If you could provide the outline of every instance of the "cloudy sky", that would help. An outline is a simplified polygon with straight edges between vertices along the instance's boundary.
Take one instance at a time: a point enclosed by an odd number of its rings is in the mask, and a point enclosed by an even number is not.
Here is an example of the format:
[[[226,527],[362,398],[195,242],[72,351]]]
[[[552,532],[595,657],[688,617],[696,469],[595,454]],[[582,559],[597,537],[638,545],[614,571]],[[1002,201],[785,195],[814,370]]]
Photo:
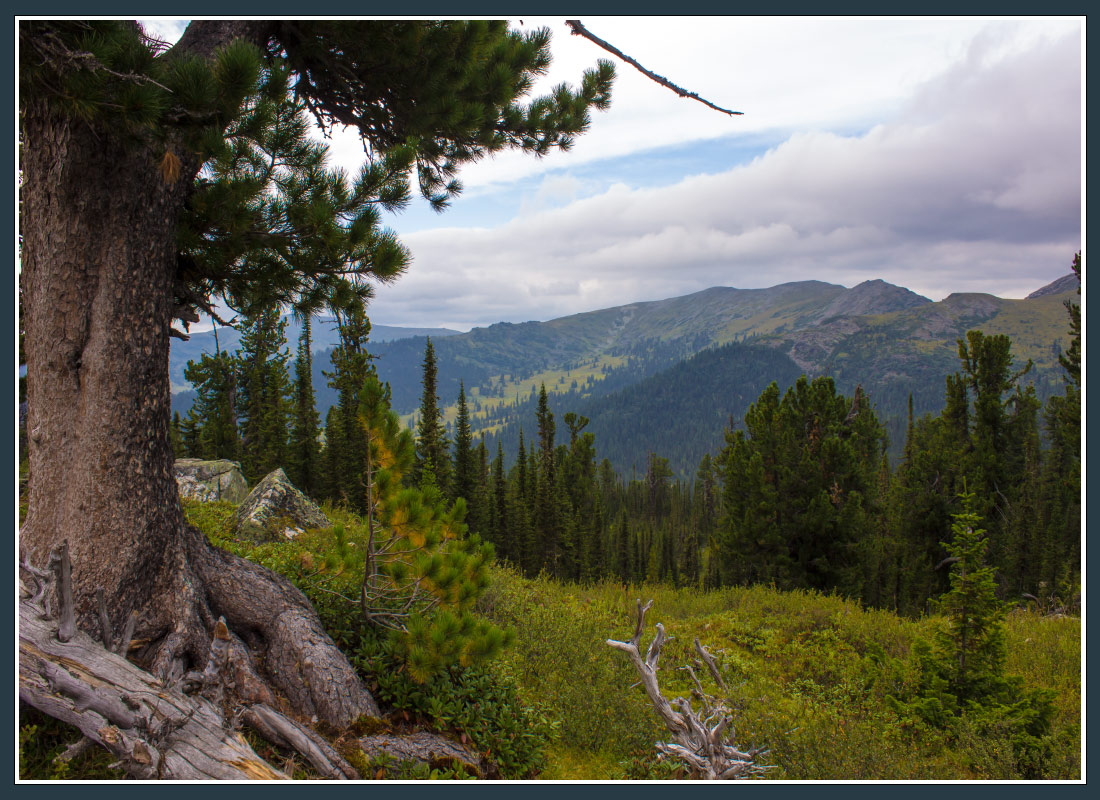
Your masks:
[[[511,152],[466,168],[461,175],[466,191],[440,216],[420,202],[387,220],[412,250],[414,264],[399,282],[379,288],[370,315],[379,324],[468,328],[498,321],[542,320],[600,308],[685,294],[718,285],[750,289],[810,278],[848,286],[878,277],[938,300],[953,292],[983,292],[1018,298],[1067,273],[1073,255],[1082,245],[1082,21],[1073,19],[748,19],[733,17],[581,17],[586,27],[660,75],[744,116],[729,117],[669,92],[620,61],[610,111],[593,113],[592,126],[571,151],[538,159]],[[555,63],[540,88],[578,80],[584,68],[607,54],[583,38],[570,35],[563,18],[523,18],[522,27],[549,26]],[[332,142],[333,160],[357,167],[361,147],[349,134]],[[169,32],[180,23],[162,19],[155,24]]]

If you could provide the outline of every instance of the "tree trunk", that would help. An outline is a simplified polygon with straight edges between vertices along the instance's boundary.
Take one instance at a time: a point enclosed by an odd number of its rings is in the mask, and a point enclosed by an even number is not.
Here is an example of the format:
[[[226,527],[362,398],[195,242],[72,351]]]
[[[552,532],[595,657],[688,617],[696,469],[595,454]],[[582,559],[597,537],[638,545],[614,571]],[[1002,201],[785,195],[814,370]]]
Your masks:
[[[135,657],[162,678],[202,665],[215,621],[221,614],[264,666],[262,671],[242,652],[236,661],[259,697],[268,683],[285,695],[296,712],[341,728],[363,713],[377,714],[377,708],[343,655],[324,632],[306,597],[278,575],[214,549],[185,522],[170,464],[168,355],[176,270],[175,226],[201,164],[175,141],[157,144],[62,116],[35,98],[22,103],[22,293],[25,334],[30,473],[28,513],[20,534],[22,550],[43,564],[49,552],[67,538],[71,555],[77,623],[87,631],[98,630],[96,590],[102,587],[116,630],[131,613],[137,613]],[[190,43],[201,53],[239,33],[241,22],[194,23],[178,47]],[[166,148],[174,150],[184,164],[178,182],[167,183],[158,168]]]

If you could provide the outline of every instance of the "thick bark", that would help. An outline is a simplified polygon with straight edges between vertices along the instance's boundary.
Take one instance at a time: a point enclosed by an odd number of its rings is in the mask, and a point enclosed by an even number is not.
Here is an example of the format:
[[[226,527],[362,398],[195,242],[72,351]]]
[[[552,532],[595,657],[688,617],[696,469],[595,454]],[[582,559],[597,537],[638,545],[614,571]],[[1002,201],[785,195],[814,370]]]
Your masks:
[[[101,588],[116,629],[133,614],[137,620],[135,657],[168,680],[202,664],[215,620],[222,614],[241,639],[233,640],[240,686],[258,700],[271,700],[268,684],[280,691],[298,714],[340,727],[377,708],[345,658],[326,635],[306,598],[278,575],[211,548],[199,533],[185,524],[171,467],[172,453],[168,435],[170,400],[167,366],[176,264],[175,226],[200,165],[171,134],[166,142],[145,141],[61,115],[33,97],[21,107],[22,161],[21,282],[25,335],[30,473],[28,513],[20,532],[21,548],[38,564],[68,539],[77,624],[87,632],[102,628],[95,591]],[[202,55],[251,27],[244,23],[210,22],[189,31],[177,46]],[[180,180],[167,183],[158,168],[166,148],[181,156]]]

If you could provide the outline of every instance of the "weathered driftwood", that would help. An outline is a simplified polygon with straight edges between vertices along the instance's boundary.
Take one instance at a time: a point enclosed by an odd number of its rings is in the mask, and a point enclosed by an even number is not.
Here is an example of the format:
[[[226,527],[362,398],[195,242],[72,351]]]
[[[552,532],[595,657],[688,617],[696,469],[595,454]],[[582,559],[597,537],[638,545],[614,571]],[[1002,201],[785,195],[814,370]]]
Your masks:
[[[68,642],[59,641],[57,620],[42,617],[32,603],[20,602],[19,643],[19,690],[21,700],[46,714],[76,727],[86,738],[112,752],[119,767],[135,777],[145,779],[279,779],[284,777],[253,751],[238,733],[226,727],[222,711],[204,697],[191,697],[162,685],[158,679],[104,648],[78,629]]]
[[[268,741],[301,754],[322,776],[337,780],[354,780],[360,777],[358,773],[331,745],[315,732],[299,724],[264,704],[255,704],[242,708],[240,715],[241,720]]]
[[[423,763],[432,767],[460,765],[470,770],[479,777],[483,777],[485,773],[485,766],[479,755],[471,749],[440,735],[425,731],[419,731],[412,734],[398,736],[393,734],[382,733],[363,737],[357,742],[364,754],[372,758],[387,756],[398,761]]]
[[[59,608],[55,615],[49,600],[50,572],[33,568],[25,558],[21,566],[26,577],[20,604],[20,699],[46,714],[76,727],[85,736],[58,757],[66,761],[93,744],[106,748],[118,759],[114,766],[140,779],[282,779],[288,777],[258,756],[235,728],[244,722],[274,744],[299,752],[325,776],[339,779],[358,778],[356,771],[320,736],[262,702],[241,703],[241,695],[253,699],[261,695],[248,682],[252,670],[238,668],[247,654],[240,640],[230,634],[223,618],[217,623],[204,670],[181,674],[178,680],[165,682],[125,659],[134,627],[132,614],[116,644],[105,605],[100,603],[98,616],[103,646],[75,627],[65,642],[60,631],[72,613],[71,573],[63,547],[50,558]],[[227,716],[227,708],[237,709]]]
[[[627,654],[640,675],[642,684],[656,712],[675,740],[656,744],[661,757],[672,757],[688,765],[692,777],[714,780],[740,779],[762,774],[771,767],[757,764],[756,759],[769,751],[763,748],[753,748],[743,751],[735,745],[732,719],[723,705],[705,692],[691,667],[686,667],[696,687],[693,693],[701,701],[702,709],[698,714],[686,698],[677,698],[674,702],[679,711],[662,695],[657,678],[658,660],[666,638],[665,629],[659,622],[656,626],[657,633],[643,658],[639,649],[646,613],[653,604],[652,600],[644,606],[639,598],[637,602],[637,622],[634,634],[629,641],[606,640],[608,645]],[[725,687],[713,658],[696,640],[696,649],[718,684]]]

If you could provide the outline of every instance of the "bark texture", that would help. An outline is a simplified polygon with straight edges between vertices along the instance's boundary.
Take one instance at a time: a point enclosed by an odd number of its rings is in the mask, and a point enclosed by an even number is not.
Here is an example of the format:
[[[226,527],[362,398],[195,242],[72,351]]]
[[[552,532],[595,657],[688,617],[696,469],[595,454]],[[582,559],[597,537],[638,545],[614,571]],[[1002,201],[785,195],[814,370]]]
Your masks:
[[[201,164],[181,147],[179,136],[142,139],[60,114],[41,99],[28,98],[21,109],[22,160],[21,281],[27,364],[27,420],[30,469],[27,516],[20,532],[21,549],[39,564],[68,539],[77,626],[88,632],[103,628],[95,593],[101,589],[115,628],[135,617],[134,657],[168,684],[204,661],[213,626],[220,615],[228,620],[239,690],[256,701],[271,701],[271,687],[283,694],[297,713],[339,728],[378,709],[343,655],[324,632],[307,599],[280,576],[210,547],[199,532],[185,524],[173,471],[169,435],[170,394],[167,366],[177,261],[175,226]],[[238,35],[263,43],[267,23],[212,21],[192,24],[174,50],[206,56]],[[178,180],[167,182],[159,167],[166,151],[173,151],[182,163]]]

